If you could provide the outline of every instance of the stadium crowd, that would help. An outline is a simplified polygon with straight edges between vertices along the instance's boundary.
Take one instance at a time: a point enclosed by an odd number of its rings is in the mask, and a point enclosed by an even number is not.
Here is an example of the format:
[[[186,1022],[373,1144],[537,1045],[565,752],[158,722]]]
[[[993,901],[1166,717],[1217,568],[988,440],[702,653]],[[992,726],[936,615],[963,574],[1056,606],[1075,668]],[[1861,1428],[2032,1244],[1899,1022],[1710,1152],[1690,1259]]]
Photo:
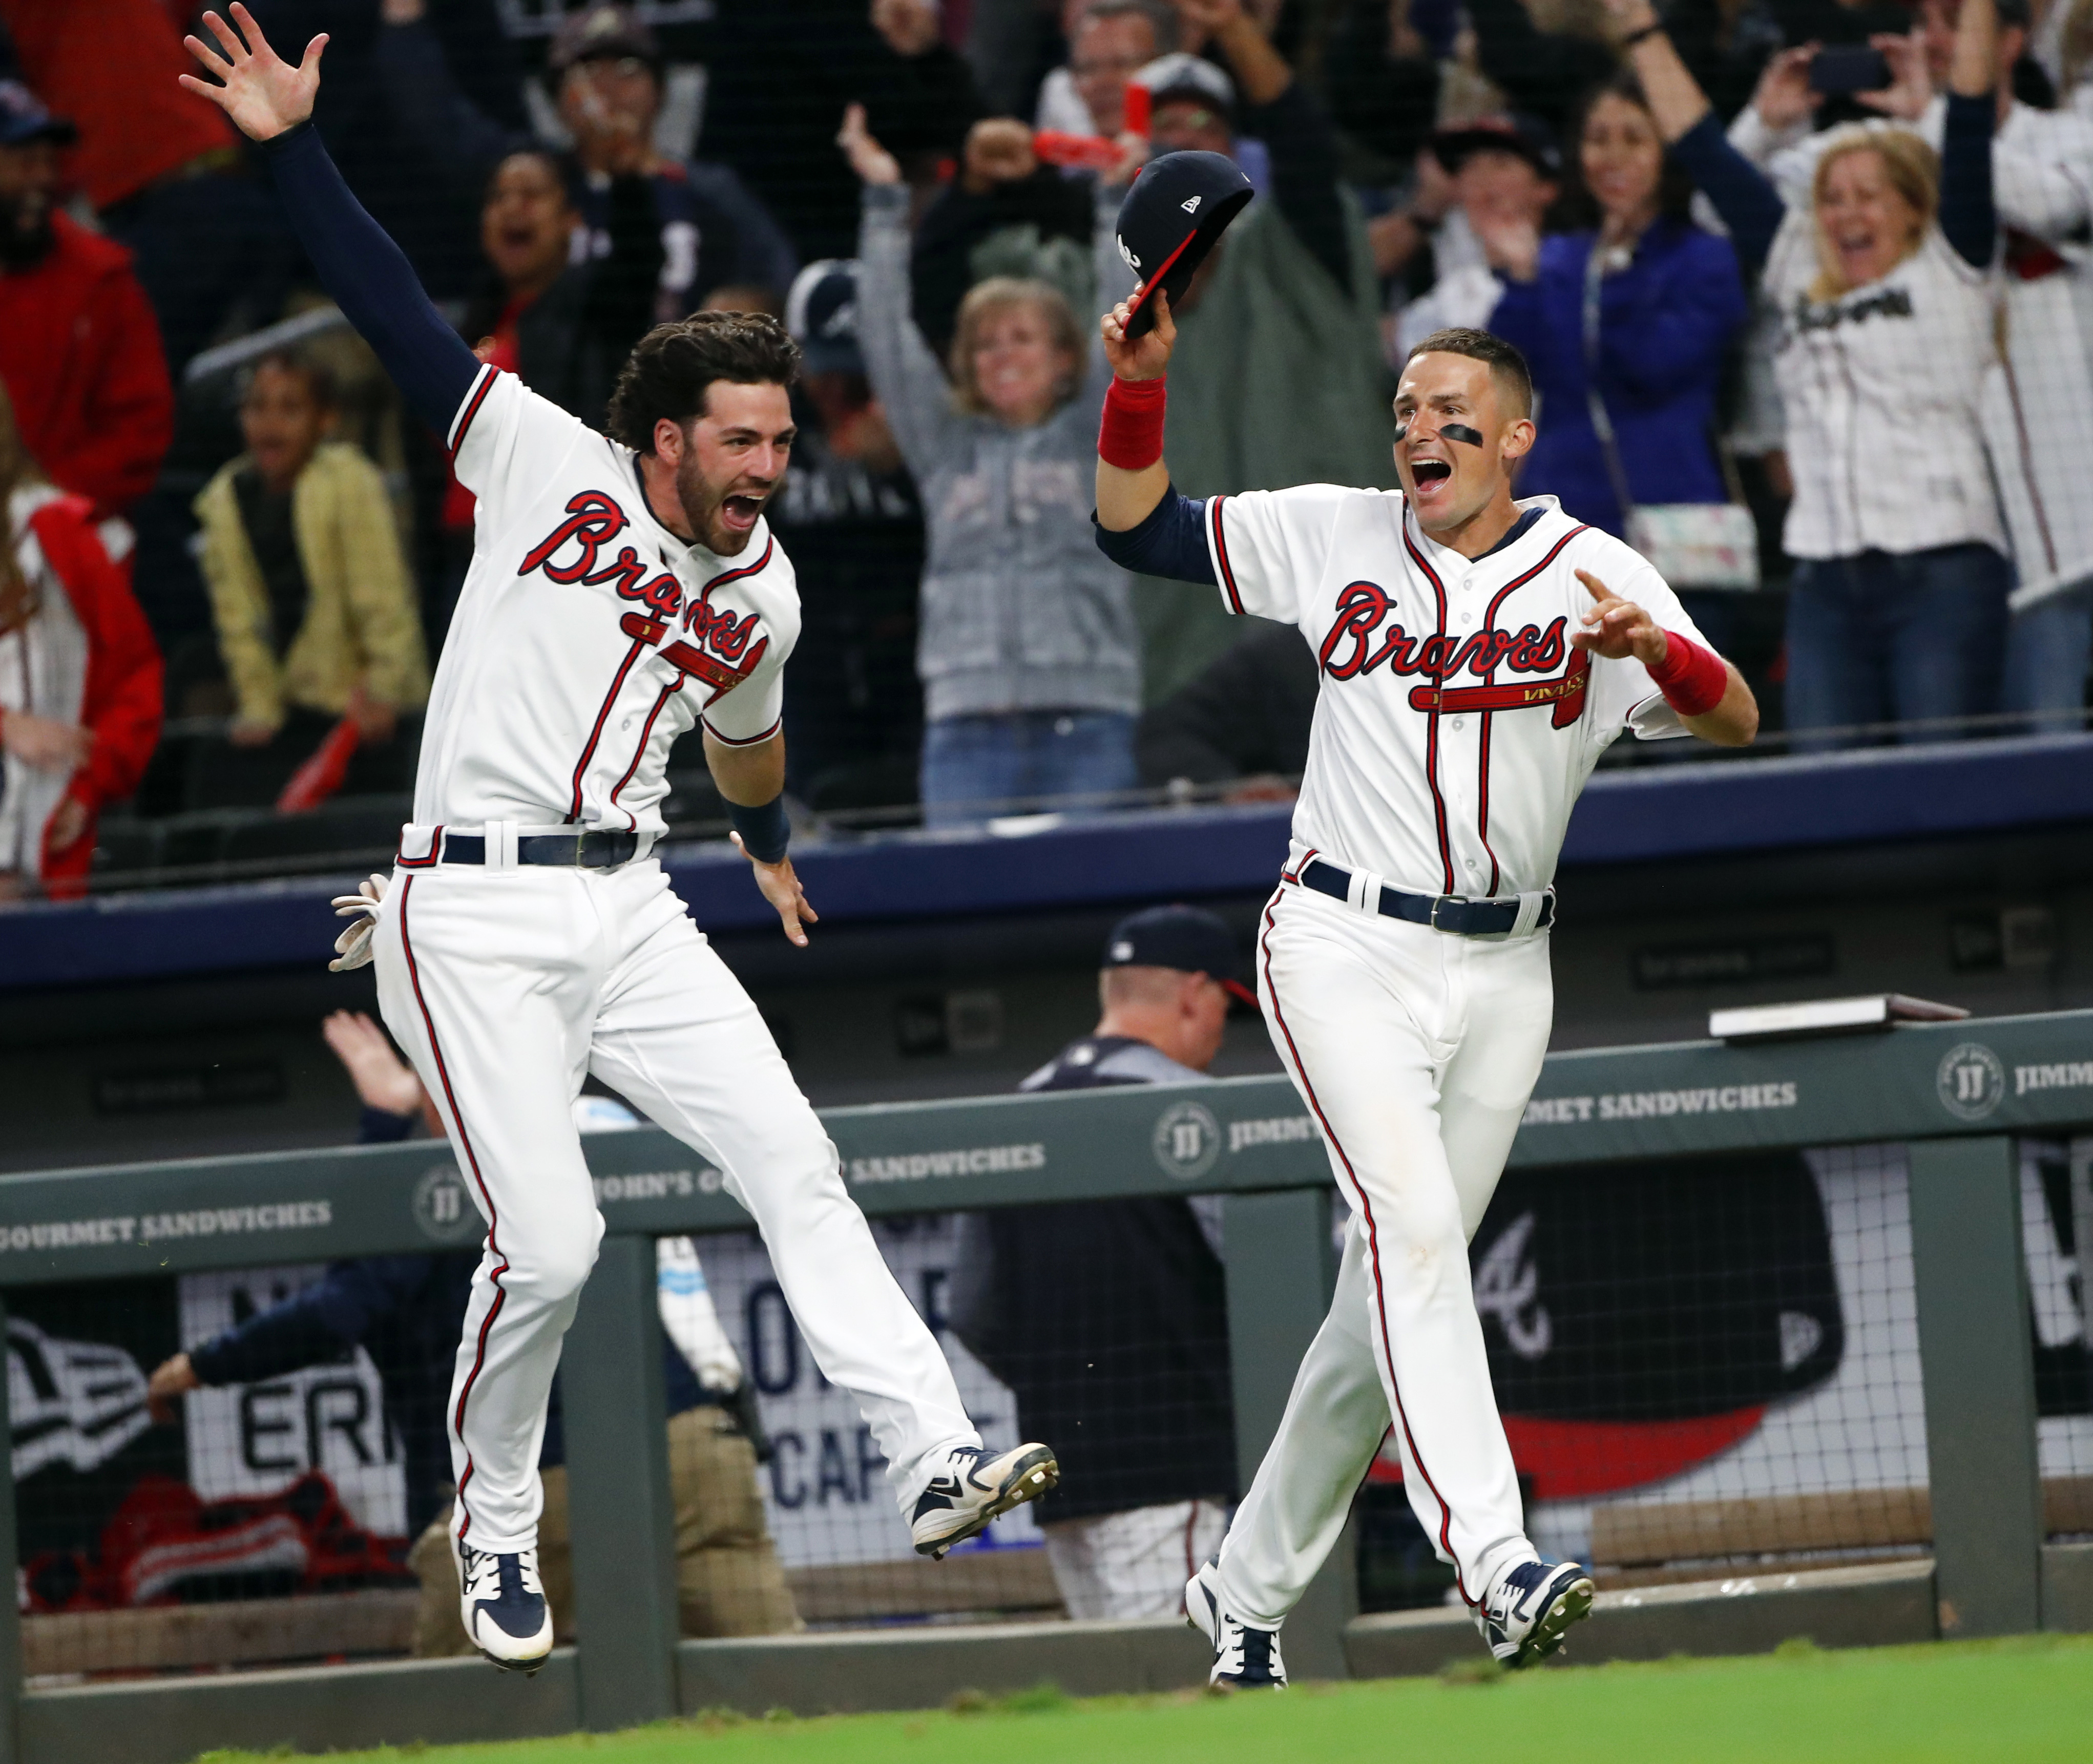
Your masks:
[[[479,353],[593,423],[630,345],[652,323],[704,306],[779,313],[806,350],[797,458],[770,516],[796,566],[806,623],[787,680],[791,790],[814,813],[909,810],[938,826],[1045,800],[1109,805],[1175,786],[1242,800],[1285,797],[1305,753],[1315,664],[1290,633],[1232,625],[1200,590],[1125,576],[1092,543],[1090,470],[1104,376],[1094,315],[1132,288],[1111,219],[1146,157],[1192,147],[1233,156],[1259,193],[1182,303],[1167,446],[1179,488],[1198,496],[1320,480],[1393,485],[1389,395],[1408,344],[1443,324],[1487,325],[1532,363],[1542,431],[1519,485],[1644,549],[1805,749],[2080,725],[2093,619],[2093,0],[894,0],[256,1],[254,14],[281,44],[332,33],[318,124],[349,181]],[[0,899],[80,892],[93,877],[389,848],[411,782],[418,721],[471,544],[472,497],[316,288],[266,179],[216,111],[178,89],[192,0],[0,1]],[[671,764],[673,820],[704,820],[710,791],[698,757]]]

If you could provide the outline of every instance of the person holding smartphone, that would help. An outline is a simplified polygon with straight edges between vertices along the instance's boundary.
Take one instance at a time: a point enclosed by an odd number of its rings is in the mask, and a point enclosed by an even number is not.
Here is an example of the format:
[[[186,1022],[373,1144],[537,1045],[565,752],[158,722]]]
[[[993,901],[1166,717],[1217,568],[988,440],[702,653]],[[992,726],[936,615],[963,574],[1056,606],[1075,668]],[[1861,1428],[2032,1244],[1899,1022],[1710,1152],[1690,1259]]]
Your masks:
[[[2093,219],[2093,119],[2073,108],[2043,109],[2016,93],[2013,69],[2030,46],[2028,0],[1995,0],[2000,27],[1992,171],[2007,273],[1997,282],[1999,359],[1985,386],[1986,436],[2014,559],[2016,608],[2007,633],[2002,708],[2036,728],[2080,726],[2093,640],[2093,501],[2084,491],[2083,462],[2093,454],[2093,273],[2082,246]],[[1731,142],[1768,173],[1792,202],[1807,189],[1827,135],[1809,132],[1809,118],[1844,80],[1875,77],[1866,68],[1842,69],[1830,49],[1792,52],[1731,130]],[[1936,150],[1942,144],[1958,11],[1954,0],[1927,0],[1912,37],[1890,40],[1878,66],[1892,69],[1885,89],[1858,93],[1859,100],[1911,124]]]
[[[1904,124],[1848,124],[1825,137],[1806,189],[1789,197],[1731,145],[1646,0],[1608,0],[1609,11],[1666,141],[1727,223],[1742,259],[1762,266],[1764,286],[1779,314],[1774,366],[1786,412],[1795,493],[1783,541],[1796,565],[1788,609],[1788,721],[1802,751],[1854,745],[1894,722],[1905,739],[1940,739],[1998,709],[2012,570],[1985,442],[1982,400],[1996,354],[1988,271],[1997,244],[1991,155],[1999,41],[1995,0],[1965,0],[1954,41],[1940,153]],[[1795,63],[1774,63],[1767,78],[1794,78]]]

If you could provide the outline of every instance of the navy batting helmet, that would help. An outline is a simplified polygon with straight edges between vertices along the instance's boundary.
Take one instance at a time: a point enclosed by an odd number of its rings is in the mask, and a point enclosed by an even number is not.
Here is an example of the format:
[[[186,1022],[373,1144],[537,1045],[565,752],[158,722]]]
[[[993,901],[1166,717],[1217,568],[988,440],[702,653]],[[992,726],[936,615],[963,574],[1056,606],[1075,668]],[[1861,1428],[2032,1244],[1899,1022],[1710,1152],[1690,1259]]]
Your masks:
[[[1131,304],[1126,335],[1138,337],[1153,327],[1154,315],[1149,299],[1159,287],[1174,307],[1224,230],[1252,197],[1251,183],[1233,161],[1221,154],[1185,150],[1162,155],[1143,167],[1121,206],[1116,224],[1119,252],[1143,282]]]

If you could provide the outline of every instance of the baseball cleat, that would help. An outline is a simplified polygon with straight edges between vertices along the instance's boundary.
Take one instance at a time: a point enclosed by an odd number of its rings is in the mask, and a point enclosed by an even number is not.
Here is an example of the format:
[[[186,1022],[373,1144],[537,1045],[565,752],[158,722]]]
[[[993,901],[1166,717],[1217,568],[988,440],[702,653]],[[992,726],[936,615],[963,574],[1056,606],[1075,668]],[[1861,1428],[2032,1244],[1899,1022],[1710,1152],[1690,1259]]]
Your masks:
[[[1280,1652],[1277,1627],[1265,1628],[1248,1625],[1224,1610],[1211,1580],[1218,1558],[1212,1558],[1187,1583],[1184,1601],[1189,1623],[1207,1636],[1216,1653],[1209,1682],[1215,1686],[1238,1689],[1283,1689],[1287,1681]]]
[[[1027,1443],[996,1456],[981,1445],[956,1448],[921,1495],[910,1520],[914,1547],[917,1554],[939,1559],[956,1544],[982,1532],[994,1519],[1048,1492],[1059,1483],[1059,1469],[1053,1451],[1043,1444]]]
[[[1558,1651],[1569,1627],[1590,1614],[1596,1591],[1588,1571],[1580,1564],[1534,1557],[1515,1561],[1494,1575],[1473,1615],[1493,1658],[1507,1668],[1519,1668]]]
[[[476,1550],[453,1538],[453,1554],[461,1574],[461,1614],[467,1636],[484,1657],[500,1667],[533,1675],[544,1665],[554,1643],[552,1619],[539,1575],[536,1549],[499,1554]]]

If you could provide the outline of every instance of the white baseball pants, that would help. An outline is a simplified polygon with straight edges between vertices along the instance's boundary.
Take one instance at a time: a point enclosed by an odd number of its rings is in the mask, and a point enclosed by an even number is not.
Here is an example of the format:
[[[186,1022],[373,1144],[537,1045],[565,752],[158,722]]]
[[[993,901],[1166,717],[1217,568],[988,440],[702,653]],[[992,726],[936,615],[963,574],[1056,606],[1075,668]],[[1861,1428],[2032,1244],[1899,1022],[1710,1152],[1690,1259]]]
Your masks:
[[[888,1463],[905,1513],[947,1449],[979,1443],[941,1350],[891,1276],[841,1177],[838,1155],[744,990],[691,921],[658,863],[644,861],[608,872],[563,868],[448,866],[395,872],[375,931],[379,1002],[388,1028],[410,1057],[449,1129],[459,1167],[489,1229],[473,1286],[448,1406],[459,1536],[496,1554],[532,1545],[542,1500],[536,1467],[551,1379],[604,1229],[570,1110],[586,1073],[592,1073],[724,1172],[727,1190],[757,1221],[790,1308],[824,1376],[853,1394]]]
[[[1315,892],[1287,883],[1267,907],[1258,947],[1259,996],[1276,1049],[1321,1130],[1334,1172],[1353,1208],[1331,1311],[1302,1361],[1280,1426],[1222,1545],[1218,1573],[1228,1610],[1252,1623],[1276,1624],[1290,1610],[1337,1539],[1360,1481],[1393,1422],[1413,1510],[1471,1605],[1500,1563],[1529,1550],[1512,1458],[1494,1401],[1467,1250],[1495,1188],[1544,1056],[1552,1017],[1547,934],[1502,941],[1465,938],[1363,912]]]
[[[1228,1503],[1217,1497],[1168,1502],[1075,1519],[1047,1522],[1041,1527],[1049,1562],[1071,1619],[1078,1620],[1130,1620],[1183,1617],[1186,1583],[1219,1545],[1228,1523]]]

